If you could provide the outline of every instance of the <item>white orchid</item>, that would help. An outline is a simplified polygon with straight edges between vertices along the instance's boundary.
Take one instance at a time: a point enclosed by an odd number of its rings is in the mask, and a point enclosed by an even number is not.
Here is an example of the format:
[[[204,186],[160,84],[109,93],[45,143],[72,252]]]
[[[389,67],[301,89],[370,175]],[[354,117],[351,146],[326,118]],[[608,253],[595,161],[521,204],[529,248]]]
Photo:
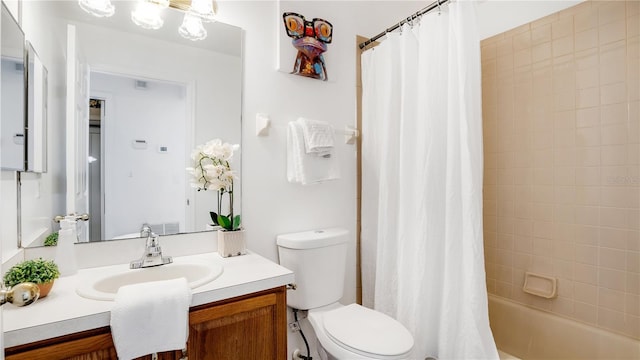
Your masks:
[[[212,190],[218,192],[218,213],[211,212],[211,216],[215,225],[219,225],[228,230],[237,230],[240,226],[240,215],[234,216],[233,207],[233,189],[235,174],[231,169],[230,163],[235,151],[239,150],[239,144],[234,144],[224,143],[219,139],[214,139],[198,146],[191,152],[191,158],[194,162],[194,167],[186,168],[187,172],[193,176],[189,184],[199,191],[204,190]],[[229,203],[230,211],[228,215],[222,215],[221,211],[222,197],[225,193],[229,195]]]

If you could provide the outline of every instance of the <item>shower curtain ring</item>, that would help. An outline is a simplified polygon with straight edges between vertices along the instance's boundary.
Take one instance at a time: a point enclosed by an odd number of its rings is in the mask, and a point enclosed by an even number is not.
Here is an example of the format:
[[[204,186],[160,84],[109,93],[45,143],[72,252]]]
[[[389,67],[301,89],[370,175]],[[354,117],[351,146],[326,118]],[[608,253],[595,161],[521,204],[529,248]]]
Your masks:
[[[440,0],[437,0],[438,14],[439,15],[441,15],[441,5]]]

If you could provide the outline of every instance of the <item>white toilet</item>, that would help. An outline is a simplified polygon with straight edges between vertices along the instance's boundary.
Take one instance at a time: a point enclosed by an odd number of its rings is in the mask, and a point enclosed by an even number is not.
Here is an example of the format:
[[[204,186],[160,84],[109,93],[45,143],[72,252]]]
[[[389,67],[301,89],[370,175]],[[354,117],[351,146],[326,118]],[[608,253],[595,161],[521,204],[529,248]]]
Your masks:
[[[412,335],[404,326],[394,319],[384,314],[361,306],[357,304],[343,305],[338,302],[343,295],[346,261],[348,230],[334,228],[321,230],[279,235],[277,239],[280,264],[295,273],[297,289],[287,293],[287,304],[294,309],[309,310],[308,317],[318,339],[318,349],[322,360],[383,359],[407,359],[414,343]]]

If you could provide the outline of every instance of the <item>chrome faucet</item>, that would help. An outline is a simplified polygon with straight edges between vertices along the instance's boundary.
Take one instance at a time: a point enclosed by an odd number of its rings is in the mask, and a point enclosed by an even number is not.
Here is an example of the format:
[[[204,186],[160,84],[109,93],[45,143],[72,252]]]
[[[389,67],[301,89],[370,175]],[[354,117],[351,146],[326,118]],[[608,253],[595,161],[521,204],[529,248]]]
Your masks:
[[[140,233],[140,237],[149,237],[152,231],[150,225],[146,223],[144,223],[141,229]]]
[[[132,261],[130,264],[130,268],[133,269],[143,268],[157,266],[172,263],[172,256],[163,256],[160,245],[159,246],[158,236],[149,229],[148,228],[145,250],[141,259]],[[142,231],[145,231],[144,226]]]

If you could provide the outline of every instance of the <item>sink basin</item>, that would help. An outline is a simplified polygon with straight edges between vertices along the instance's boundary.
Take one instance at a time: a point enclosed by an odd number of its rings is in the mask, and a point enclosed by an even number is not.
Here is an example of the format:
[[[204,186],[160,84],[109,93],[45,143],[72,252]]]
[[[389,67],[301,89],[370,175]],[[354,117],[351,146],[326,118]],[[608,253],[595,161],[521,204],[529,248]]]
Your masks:
[[[200,260],[193,259],[186,261],[181,261],[177,260],[173,263],[165,265],[153,267],[137,269],[129,269],[128,266],[123,265],[115,267],[110,267],[99,273],[103,274],[94,278],[85,277],[75,291],[81,296],[89,299],[98,300],[114,300],[118,289],[122,286],[155,281],[170,280],[185,277],[191,289],[193,289],[213,281],[223,273],[223,268],[222,264],[215,262],[207,262]]]

